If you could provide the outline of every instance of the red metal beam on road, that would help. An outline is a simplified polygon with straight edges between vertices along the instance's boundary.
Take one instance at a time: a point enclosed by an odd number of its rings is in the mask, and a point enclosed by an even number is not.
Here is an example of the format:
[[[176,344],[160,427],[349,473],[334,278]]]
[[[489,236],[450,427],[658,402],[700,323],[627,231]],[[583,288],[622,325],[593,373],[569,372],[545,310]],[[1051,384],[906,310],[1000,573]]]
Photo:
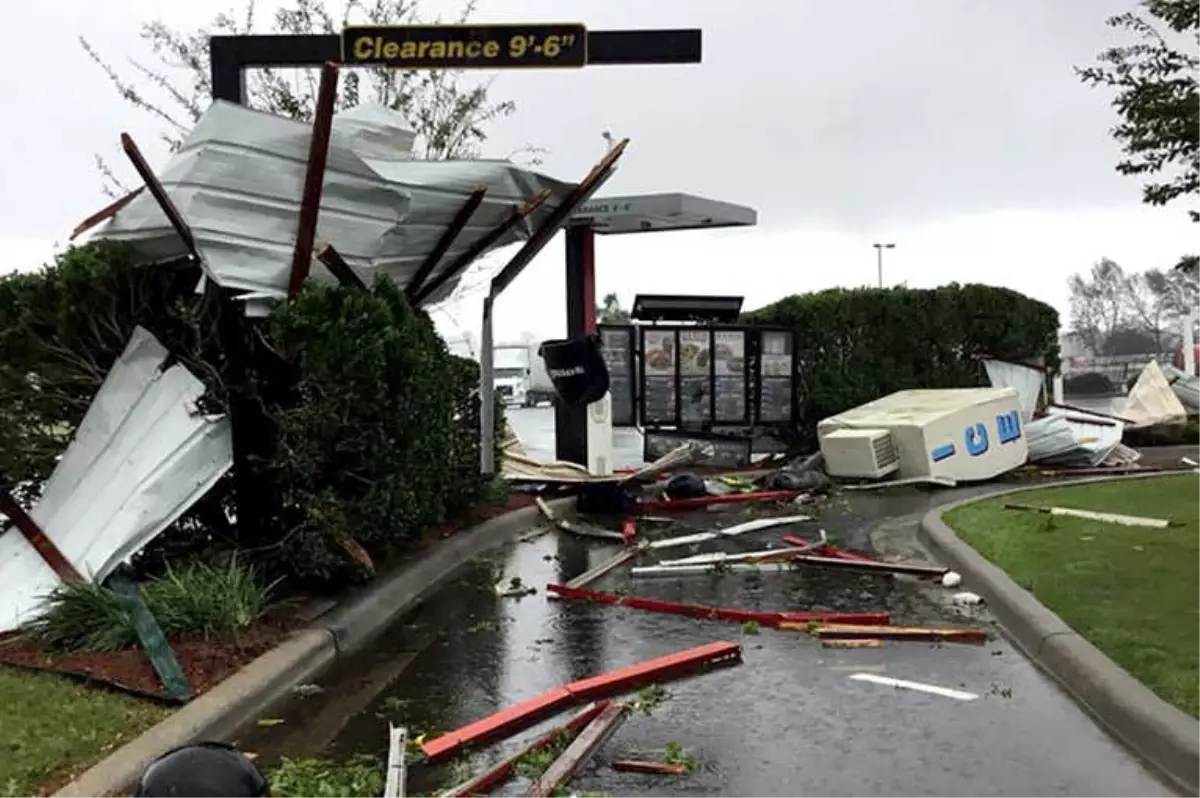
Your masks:
[[[555,688],[540,695],[422,744],[422,751],[430,762],[441,760],[468,746],[523,730],[539,720],[572,705],[588,701],[597,700],[667,678],[676,678],[705,667],[737,664],[741,657],[741,644],[729,642],[716,642],[689,649]]]
[[[980,643],[987,642],[987,632],[979,628],[934,628],[891,626],[857,626],[836,624],[818,626],[811,633],[822,640],[842,640],[875,639]]]
[[[835,624],[864,624],[869,625],[888,624],[890,620],[887,612],[846,612],[822,611],[800,612],[764,611],[685,604],[634,596],[626,596],[561,585],[547,584],[546,591],[565,599],[585,600],[600,603],[668,614],[682,615],[695,618],[728,621],[740,623],[754,622],[766,627],[778,627],[784,623],[806,624],[812,622]]]
[[[331,134],[332,120],[337,97],[338,65],[327,61],[322,67],[313,120],[313,128],[302,196],[288,290],[289,299],[295,298],[299,293],[310,271]]]
[[[851,559],[806,555],[798,555],[789,560],[793,563],[831,568],[869,571],[892,574],[896,573],[922,577],[942,577],[949,569],[944,567],[902,562],[894,563],[868,559]]]
[[[768,491],[766,492],[742,493],[679,499],[662,499],[644,500],[638,504],[639,511],[683,511],[702,508],[715,504],[734,504],[763,501],[788,501],[808,495],[808,491]]]
[[[873,562],[877,561],[872,557],[826,543],[815,546],[814,551],[821,556],[840,559]],[[813,542],[794,536],[788,535],[781,538],[783,542],[796,546],[806,546],[813,549]]]
[[[624,759],[626,760],[615,760],[609,765],[612,769],[621,772],[661,775],[686,775],[689,771],[687,766],[683,764],[641,760]]]
[[[564,735],[573,736],[593,721],[612,702],[604,701],[591,704],[562,725],[555,728],[536,740],[517,754],[499,763],[483,773],[460,785],[446,794],[460,798],[484,795],[489,793],[512,774],[518,762],[528,755],[548,748]]]
[[[534,783],[526,794],[532,798],[548,798],[569,782],[580,769],[611,737],[628,715],[629,707],[623,703],[610,703],[576,738]]]

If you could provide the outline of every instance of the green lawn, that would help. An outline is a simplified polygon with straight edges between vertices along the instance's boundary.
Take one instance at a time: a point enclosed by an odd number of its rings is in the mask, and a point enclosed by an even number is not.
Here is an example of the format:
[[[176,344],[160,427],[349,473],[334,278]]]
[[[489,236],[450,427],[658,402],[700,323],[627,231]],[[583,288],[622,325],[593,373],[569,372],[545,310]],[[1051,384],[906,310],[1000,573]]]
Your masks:
[[[1105,653],[1167,701],[1197,717],[1200,700],[1200,602],[1200,480],[1194,475],[1178,475],[1070,487],[1048,488],[965,505],[946,514],[945,520],[964,539]],[[1172,519],[1183,523],[1183,527],[1160,529],[1133,527],[1003,508],[1005,502],[1082,509]]]
[[[60,677],[31,673],[0,667],[0,796],[25,796],[39,794],[48,781],[60,781],[65,775],[79,772],[167,716],[169,710],[151,703],[82,685]]]

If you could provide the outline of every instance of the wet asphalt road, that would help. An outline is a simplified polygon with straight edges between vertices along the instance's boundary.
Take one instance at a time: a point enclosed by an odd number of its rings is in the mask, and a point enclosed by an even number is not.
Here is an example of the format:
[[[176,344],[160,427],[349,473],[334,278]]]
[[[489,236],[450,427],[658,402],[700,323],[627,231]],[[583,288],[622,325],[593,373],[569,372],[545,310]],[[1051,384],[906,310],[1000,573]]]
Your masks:
[[[889,642],[879,649],[833,650],[798,632],[744,630],[737,624],[546,600],[544,584],[568,580],[612,555],[617,549],[552,533],[531,542],[506,545],[486,562],[476,562],[370,650],[322,681],[322,694],[293,700],[277,726],[255,730],[238,742],[268,763],[280,755],[324,754],[340,759],[359,752],[385,757],[388,720],[433,737],[566,682],[711,641],[732,639],[744,645],[744,664],[665,685],[671,697],[649,716],[631,716],[571,786],[572,791],[599,791],[614,795],[1166,795],[1171,792],[1000,636],[983,646]],[[692,603],[771,609],[889,610],[897,623],[991,623],[985,612],[966,619],[949,601],[950,590],[908,579],[823,571],[631,579],[625,567],[592,587]],[[818,510],[819,521],[754,533],[724,543],[728,550],[763,548],[789,533],[812,538],[823,527],[835,543],[913,557],[914,523],[935,499],[915,492],[891,496],[857,494],[850,505],[835,499]],[[445,765],[416,769],[409,775],[412,794],[431,794],[515,752],[537,733],[532,730]],[[670,740],[684,745],[702,764],[686,778],[620,774],[605,766],[611,759],[659,750]],[[970,691],[980,698],[964,701],[850,680],[859,671]],[[498,598],[491,587],[502,573],[538,587],[538,593],[518,600]],[[681,518],[694,526],[727,526],[752,516],[750,510],[725,510]],[[532,453],[548,445],[525,434],[548,409],[514,412],[512,423]],[[691,530],[646,525],[646,535],[675,535]],[[528,784],[514,779],[497,792],[517,796]],[[756,511],[774,515],[795,514],[795,506]]]

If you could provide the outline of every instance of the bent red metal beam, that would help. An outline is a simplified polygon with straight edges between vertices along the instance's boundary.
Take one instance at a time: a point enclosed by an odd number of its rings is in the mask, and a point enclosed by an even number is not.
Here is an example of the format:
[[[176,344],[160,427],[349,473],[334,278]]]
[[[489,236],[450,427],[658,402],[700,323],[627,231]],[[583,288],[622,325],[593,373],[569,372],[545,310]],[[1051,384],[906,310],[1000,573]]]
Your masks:
[[[547,584],[546,591],[565,599],[584,600],[648,611],[687,616],[700,619],[719,620],[741,623],[753,622],[763,626],[776,628],[785,623],[804,624],[814,622],[830,624],[865,625],[887,625],[890,621],[889,613],[882,612],[797,611],[793,612],[738,609],[686,604],[634,596],[619,595],[563,585]]]
[[[298,295],[310,271],[332,127],[332,120],[337,93],[338,77],[338,65],[327,61],[322,67],[313,121],[313,127],[304,186],[301,201],[287,297],[292,300]]]
[[[422,288],[414,303],[420,305],[444,284],[460,274],[479,257],[544,203],[551,195],[550,189],[543,189],[523,205],[512,209],[509,216],[490,232],[481,237]]]
[[[194,234],[156,176],[150,168],[133,139],[126,133],[121,133],[122,148],[152,196],[185,246],[189,254],[197,264],[201,264]]]
[[[498,295],[508,286],[569,220],[579,206],[586,202],[611,175],[617,162],[629,144],[627,137],[616,144],[605,155],[566,196],[560,205],[553,210],[539,229],[535,231],[523,246],[492,280],[490,293],[493,297]]]
[[[367,290],[367,285],[358,274],[354,271],[330,242],[320,241],[315,244],[316,248],[315,256],[343,286],[356,288],[362,290]]]
[[[83,233],[104,221],[111,218],[140,194],[143,189],[140,187],[129,192],[80,222],[73,230],[70,235],[69,240],[73,240]]]
[[[85,582],[82,576],[57,546],[45,533],[38,524],[15,499],[6,487],[0,485],[0,512],[8,517],[14,527],[21,533],[47,564],[64,582]]]
[[[833,558],[859,561],[876,562],[874,558],[826,543],[820,544],[813,548],[812,543],[801,538],[789,535],[781,537],[782,541],[794,546],[806,546],[813,549],[813,552],[821,556]]]
[[[406,295],[411,304],[420,293],[422,285],[433,271],[484,200],[487,190],[486,184],[481,184],[475,188],[464,204],[456,213],[431,251],[411,279],[405,289]]]
[[[556,688],[422,744],[422,751],[430,763],[441,760],[468,746],[523,730],[539,720],[572,705],[595,700],[669,678],[676,678],[703,668],[737,664],[741,659],[742,645],[730,642],[714,642],[581,680]]]
[[[808,491],[766,491],[768,492],[742,493],[679,499],[660,499],[644,500],[638,504],[639,511],[682,511],[701,508],[715,504],[734,504],[761,501],[787,501],[808,495]]]
[[[530,754],[544,750],[553,744],[562,736],[577,734],[597,717],[612,702],[602,701],[589,705],[560,726],[556,727],[529,745],[517,754],[503,761],[445,794],[458,798],[485,795],[493,790],[513,773],[517,763]]]
[[[580,769],[611,737],[628,715],[629,706],[623,703],[610,703],[567,747],[562,753],[532,785],[526,795],[532,798],[548,798],[569,782]]]

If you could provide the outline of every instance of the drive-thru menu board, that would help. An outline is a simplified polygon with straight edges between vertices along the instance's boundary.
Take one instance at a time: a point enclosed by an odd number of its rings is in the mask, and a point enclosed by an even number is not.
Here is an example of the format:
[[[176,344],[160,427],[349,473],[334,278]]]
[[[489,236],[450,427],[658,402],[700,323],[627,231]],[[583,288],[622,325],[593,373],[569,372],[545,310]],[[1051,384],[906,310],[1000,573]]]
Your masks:
[[[636,426],[636,412],[634,388],[634,328],[626,326],[600,326],[599,331],[602,355],[609,373],[610,383],[609,390],[612,402],[612,423],[616,426]]]
[[[713,455],[703,460],[704,465],[725,468],[739,468],[750,464],[752,448],[751,439],[747,437],[717,436],[673,431],[647,430],[644,437],[644,459],[649,463],[685,443],[692,443],[702,446],[712,446]]]
[[[649,426],[675,425],[677,421],[676,376],[676,346],[674,329],[642,329],[643,382],[642,399],[642,424]]]
[[[746,355],[746,330],[713,330],[713,344],[715,420],[718,424],[743,425],[749,423],[748,404],[747,400],[748,374]]]
[[[711,330],[700,328],[678,330],[678,356],[680,375],[679,386],[680,422],[682,426],[695,428],[711,421]]]
[[[761,331],[759,364],[760,381],[757,422],[763,424],[786,423],[792,421],[794,358],[792,343],[792,333],[785,331]]]

